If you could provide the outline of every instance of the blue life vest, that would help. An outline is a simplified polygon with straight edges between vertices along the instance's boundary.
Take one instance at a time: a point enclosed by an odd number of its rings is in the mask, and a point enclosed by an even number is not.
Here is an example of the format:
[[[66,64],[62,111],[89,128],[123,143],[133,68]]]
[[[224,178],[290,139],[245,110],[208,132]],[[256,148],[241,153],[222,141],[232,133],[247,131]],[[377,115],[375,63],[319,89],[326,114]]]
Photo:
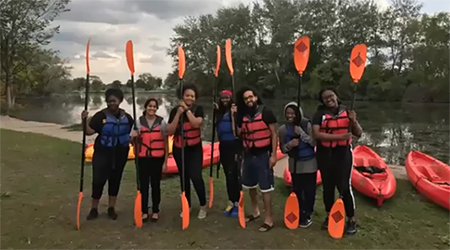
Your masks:
[[[115,117],[115,116],[106,110],[103,110],[104,114],[106,115],[100,135],[100,145],[107,147],[124,146],[129,146],[130,138],[130,133],[129,135],[130,127],[130,122],[127,116],[123,110],[120,110],[120,118]]]
[[[221,119],[218,119],[217,124],[217,131],[219,139],[219,141],[232,141],[236,139],[233,133],[232,127],[231,116],[230,112],[226,112]]]
[[[299,136],[294,133],[294,127],[291,125],[286,125],[286,130],[287,132],[285,138],[286,142],[288,142],[295,138],[299,138],[299,144],[295,150],[295,147],[292,151],[297,152],[297,160],[300,161],[306,161],[314,158],[315,154],[314,149],[311,145],[302,141],[299,137]],[[309,122],[309,120],[303,120],[300,125],[303,130],[307,133],[308,133],[307,127]]]

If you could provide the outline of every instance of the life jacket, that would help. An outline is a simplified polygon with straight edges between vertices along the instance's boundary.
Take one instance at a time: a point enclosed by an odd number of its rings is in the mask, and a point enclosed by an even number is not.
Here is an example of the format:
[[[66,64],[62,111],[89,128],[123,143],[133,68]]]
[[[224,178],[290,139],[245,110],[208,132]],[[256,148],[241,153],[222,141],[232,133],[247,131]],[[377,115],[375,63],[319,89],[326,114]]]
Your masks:
[[[321,125],[320,130],[322,133],[335,134],[343,134],[348,133],[348,129],[350,121],[347,112],[344,107],[340,106],[338,114],[334,115],[327,112],[324,113],[324,117]],[[351,144],[352,140],[328,141],[321,141],[321,144],[325,147],[329,147],[333,148],[337,146],[346,146]]]
[[[151,157],[160,158],[165,156],[165,147],[164,138],[161,129],[161,125],[163,118],[159,116],[156,116],[155,120],[152,126],[150,128],[147,121],[146,116],[139,117],[140,125],[139,150],[138,157]]]
[[[233,133],[232,123],[231,120],[231,116],[230,112],[226,112],[221,119],[218,119],[217,124],[217,130],[219,141],[232,141],[236,139]]]
[[[315,154],[314,149],[311,145],[299,139],[299,145],[293,150],[296,154],[295,156],[291,155],[289,156],[293,157],[296,157],[298,161],[306,161],[314,158]],[[291,125],[286,125],[286,132],[285,141],[288,142],[295,138],[299,138],[297,137],[299,136],[294,133],[294,127]],[[300,126],[307,134],[308,132],[308,123],[310,123],[311,122],[307,119],[303,119],[301,123],[300,122]]]
[[[130,138],[129,132],[131,128],[130,122],[125,112],[121,108],[119,118],[106,109],[102,111],[105,114],[106,118],[103,123],[103,126],[100,135],[100,144],[106,147],[110,147],[123,146],[121,147],[129,146]]]
[[[201,143],[201,129],[199,128],[193,128],[191,124],[187,118],[185,117],[183,126],[184,138],[185,146],[193,146],[197,145]],[[182,146],[181,143],[181,135],[180,126],[178,125],[176,134],[175,136],[173,145],[179,148],[183,147]],[[196,114],[195,113],[196,108],[195,106],[191,108],[192,113]]]
[[[251,117],[247,115],[243,117],[242,122],[242,128],[241,130],[243,146],[247,149],[252,148],[263,148],[271,145],[271,132],[268,125],[263,121],[262,117],[262,113],[265,107],[264,105],[260,105],[256,113]]]

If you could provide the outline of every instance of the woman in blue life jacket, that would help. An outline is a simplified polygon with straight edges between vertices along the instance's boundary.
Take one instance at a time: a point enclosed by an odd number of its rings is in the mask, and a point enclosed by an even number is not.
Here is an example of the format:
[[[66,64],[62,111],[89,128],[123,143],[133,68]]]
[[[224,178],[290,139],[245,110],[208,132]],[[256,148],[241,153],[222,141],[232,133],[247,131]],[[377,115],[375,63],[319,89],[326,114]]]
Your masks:
[[[108,215],[111,219],[116,220],[118,215],[115,210],[116,201],[119,190],[123,172],[125,166],[128,158],[130,137],[130,133],[134,123],[133,118],[127,113],[119,107],[124,97],[123,93],[120,89],[112,88],[105,91],[105,99],[108,107],[95,113],[93,117],[88,118],[88,110],[83,110],[81,115],[82,119],[87,118],[86,127],[86,135],[98,134],[94,143],[94,152],[92,162],[92,193],[91,208],[86,220],[91,220],[98,217],[98,207],[99,201],[102,195],[104,185],[108,182],[109,206],[107,211]]]
[[[216,121],[217,132],[220,144],[219,146],[220,156],[220,162],[224,169],[226,180],[226,186],[229,202],[223,214],[226,216],[238,217],[238,203],[240,196],[240,188],[238,180],[238,165],[240,162],[237,154],[242,154],[242,143],[239,139],[235,137],[234,131],[234,119],[232,116],[232,109],[236,109],[232,99],[232,92],[229,90],[223,90],[220,94],[220,101],[218,105],[214,102],[214,106],[216,114]]]
[[[293,191],[295,192],[299,202],[300,210],[300,222],[299,226],[303,228],[309,227],[312,223],[311,216],[314,210],[316,187],[317,171],[318,169],[314,151],[315,141],[312,135],[312,124],[310,120],[304,117],[302,109],[298,106],[296,102],[290,102],[285,106],[284,111],[287,122],[278,129],[280,150],[284,153],[289,153],[289,170],[291,174]]]

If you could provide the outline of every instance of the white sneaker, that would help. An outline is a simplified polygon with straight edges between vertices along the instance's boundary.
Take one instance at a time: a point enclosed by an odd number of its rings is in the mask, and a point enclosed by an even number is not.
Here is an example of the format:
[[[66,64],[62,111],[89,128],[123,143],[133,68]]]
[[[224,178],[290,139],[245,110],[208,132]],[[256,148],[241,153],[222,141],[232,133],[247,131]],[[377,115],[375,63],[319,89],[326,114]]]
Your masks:
[[[200,209],[198,215],[198,219],[205,219],[207,215],[206,209]]]

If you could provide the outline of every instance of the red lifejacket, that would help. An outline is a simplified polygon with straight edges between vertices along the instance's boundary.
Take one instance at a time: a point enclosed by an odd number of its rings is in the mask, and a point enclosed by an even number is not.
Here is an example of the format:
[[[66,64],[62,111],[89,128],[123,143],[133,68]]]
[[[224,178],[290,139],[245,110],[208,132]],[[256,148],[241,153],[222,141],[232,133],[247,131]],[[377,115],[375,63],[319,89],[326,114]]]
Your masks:
[[[248,116],[244,116],[242,122],[241,134],[244,148],[263,148],[271,145],[271,132],[269,126],[263,121],[262,117],[262,113],[264,109],[264,105],[260,105],[257,111],[253,117]]]
[[[324,133],[333,134],[343,134],[348,133],[348,130],[350,121],[348,117],[346,109],[341,109],[337,115],[332,115],[326,112],[320,128],[320,132]],[[328,141],[321,141],[321,144],[326,147],[331,147],[333,148],[337,146],[346,146],[351,144],[352,140]]]
[[[140,127],[139,148],[138,157],[151,157],[160,158],[165,156],[166,145],[165,144],[163,135],[161,131],[161,124],[164,118],[157,116],[152,126],[150,128],[147,121],[144,115],[139,118],[140,123]]]
[[[185,146],[193,146],[197,145],[201,143],[201,129],[199,128],[193,128],[191,124],[188,119],[185,118],[185,120],[183,126],[184,138]],[[182,147],[181,142],[181,135],[179,129],[179,124],[177,128],[177,133],[174,138],[174,145],[179,148],[181,148]],[[193,114],[195,114],[196,107],[195,106],[192,110],[191,108]]]

